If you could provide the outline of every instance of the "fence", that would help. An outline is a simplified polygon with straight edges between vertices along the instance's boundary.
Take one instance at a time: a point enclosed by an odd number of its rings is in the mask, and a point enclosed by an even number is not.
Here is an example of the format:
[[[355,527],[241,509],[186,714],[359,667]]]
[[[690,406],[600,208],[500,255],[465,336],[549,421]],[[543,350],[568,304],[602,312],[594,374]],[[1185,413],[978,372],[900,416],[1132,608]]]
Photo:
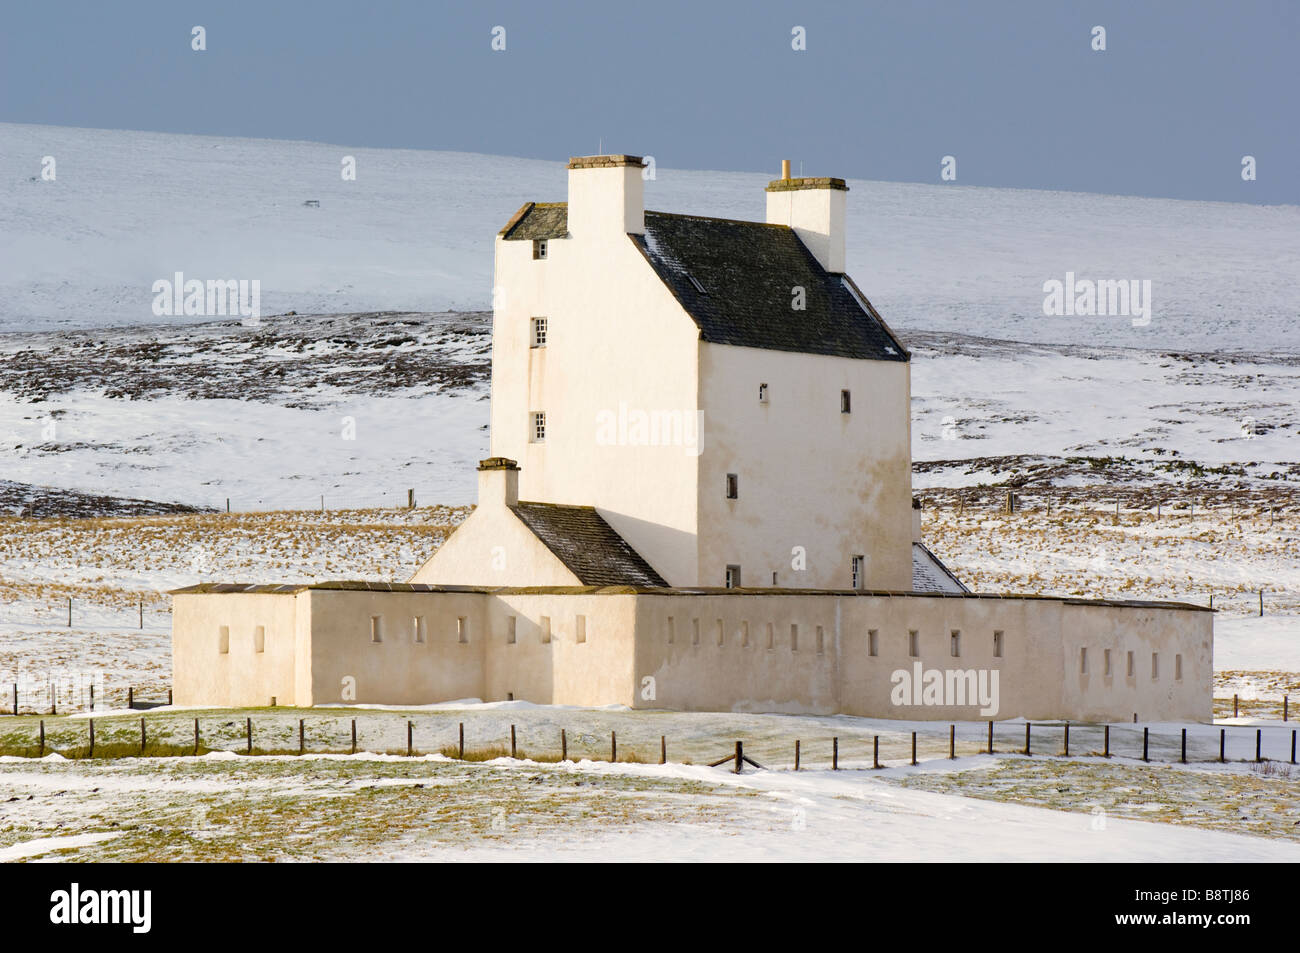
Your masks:
[[[238,513],[287,512],[324,512],[345,510],[396,509],[416,509],[417,497],[414,487],[391,492],[381,490],[377,494],[363,497],[340,493],[319,494],[315,497],[292,500],[277,499],[271,500],[228,497],[208,509],[213,512]]]
[[[745,753],[743,739],[717,743],[724,756],[700,761],[684,759],[672,763],[730,766],[737,774],[747,765],[756,769],[872,769],[921,764],[918,741],[926,744],[926,761],[981,755],[1044,756],[1070,758],[1117,758],[1165,763],[1297,763],[1297,730],[1269,730],[1269,742],[1266,746],[1263,726],[1197,726],[1171,733],[1136,725],[1003,724],[1000,736],[991,720],[984,731],[975,723],[949,725],[946,736],[914,731],[881,736],[872,734],[869,748],[863,736],[842,740],[837,736],[804,745],[805,739],[791,739],[782,756],[772,740],[761,743],[769,750],[763,765]],[[141,717],[138,724],[108,718],[110,736],[96,735],[96,720],[88,717],[83,726],[63,719],[49,732],[44,718],[27,726],[25,739],[10,731],[0,735],[0,754],[39,757],[54,753],[73,758],[200,755],[212,751],[234,751],[248,755],[393,753],[413,757],[433,752],[461,761],[481,761],[505,757],[543,762],[570,762],[571,736],[565,727],[527,752],[520,748],[515,723],[501,736],[480,738],[478,747],[467,745],[464,721],[457,723],[454,735],[449,720],[428,718],[417,735],[415,719],[405,719],[405,744],[368,746],[360,735],[356,717],[350,719],[350,734],[337,744],[342,718],[316,722],[309,737],[306,718],[281,719],[255,724],[253,718],[209,717],[206,745],[201,716],[189,721],[171,716]],[[628,748],[626,734],[621,754],[618,732],[610,730],[605,758],[588,750],[581,760],[647,763],[646,759]],[[641,751],[657,749],[659,764],[670,764],[668,736],[638,737],[634,744]],[[584,732],[578,739],[588,749],[594,739]]]
[[[27,715],[46,714],[51,715],[94,712],[114,708],[114,699],[119,700],[124,708],[144,710],[172,705],[172,689],[165,689],[165,702],[161,697],[161,691],[150,701],[132,685],[107,687],[102,678],[80,681],[69,676],[63,677],[56,676],[42,680],[28,680],[6,683],[0,693],[0,712],[13,716],[22,715],[25,706]]]

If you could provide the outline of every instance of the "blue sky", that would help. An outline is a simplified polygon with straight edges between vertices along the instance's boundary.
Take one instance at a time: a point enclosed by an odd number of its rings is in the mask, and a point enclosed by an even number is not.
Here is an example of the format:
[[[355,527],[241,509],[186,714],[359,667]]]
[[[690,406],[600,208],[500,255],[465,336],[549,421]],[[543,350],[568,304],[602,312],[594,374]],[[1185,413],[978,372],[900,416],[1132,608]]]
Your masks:
[[[937,183],[943,155],[957,157],[957,183],[1269,203],[1299,203],[1300,3],[1281,0],[1146,2],[767,2],[425,2],[97,2],[7,4],[0,44],[0,121],[319,141],[355,146],[445,149],[557,159],[598,150],[652,154],[663,167],[768,171],[790,156],[809,174]],[[207,28],[207,51],[190,50],[193,25]],[[1257,181],[1241,180],[1244,155],[1256,157]],[[1092,51],[1092,27],[1105,26],[1107,50]],[[806,29],[807,50],[791,49],[793,26]],[[506,50],[492,51],[492,28],[505,26]]]

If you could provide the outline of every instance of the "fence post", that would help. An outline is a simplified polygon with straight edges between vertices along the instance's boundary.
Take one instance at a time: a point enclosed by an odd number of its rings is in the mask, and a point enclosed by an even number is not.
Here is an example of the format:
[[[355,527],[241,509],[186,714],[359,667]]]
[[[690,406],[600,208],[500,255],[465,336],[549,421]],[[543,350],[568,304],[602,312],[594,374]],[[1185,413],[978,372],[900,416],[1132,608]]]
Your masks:
[[[801,754],[800,747],[800,740],[796,739],[795,744],[795,763],[794,770],[797,771],[800,769],[800,758]]]
[[[1239,698],[1238,694],[1234,693],[1233,700],[1233,717],[1236,718],[1238,717],[1239,707]]]
[[[1226,729],[1221,728],[1219,752],[1219,759],[1221,763],[1225,762],[1226,736]]]
[[[1064,744],[1063,757],[1069,757],[1069,732],[1070,726],[1067,720],[1064,727]]]
[[[167,703],[169,707],[173,705],[173,689],[169,688],[168,691],[168,699]]]
[[[879,736],[875,735],[873,738],[873,769],[879,769],[881,766],[879,762]]]
[[[142,630],[143,628],[143,601],[144,600],[140,599],[138,604],[139,610],[139,629]]]
[[[1291,763],[1296,765],[1296,748],[1297,730],[1293,728],[1291,743]]]
[[[407,725],[407,756],[410,757],[413,755],[413,725],[412,721],[408,720]]]
[[[415,508],[415,496],[414,489],[408,489],[408,508],[411,509]]]
[[[988,752],[991,756],[994,752],[994,733],[993,722],[991,719],[988,724]]]
[[[565,729],[561,729],[561,738],[562,754],[561,761],[567,761],[567,735]]]
[[[950,724],[950,759],[955,759],[955,725]]]
[[[92,682],[89,686],[89,707],[90,711],[94,712],[94,685]]]
[[[1184,727],[1181,731],[1181,755],[1180,759],[1183,764],[1187,764],[1187,731]]]
[[[45,729],[44,722],[42,719],[39,723],[39,757],[44,757],[45,749]],[[1292,760],[1294,764],[1294,738],[1293,741],[1293,756]]]
[[[463,722],[458,725],[458,758],[463,761],[465,748],[464,739],[464,725]]]
[[[141,742],[141,755],[143,756],[145,752],[147,741],[145,718],[142,716],[140,720]]]
[[[94,757],[94,720],[90,718],[88,723],[89,743],[88,757]]]
[[[253,736],[251,724],[251,717],[246,719],[246,748],[247,754],[251,755],[253,748]]]
[[[128,686],[128,709],[134,709],[133,687]]]
[[[1263,760],[1261,756],[1262,738],[1262,729],[1257,729],[1256,742],[1256,762],[1259,762]]]
[[[743,761],[743,742],[738,740],[735,743],[735,760],[734,773],[741,773]]]
[[[1284,722],[1288,721],[1288,710],[1289,696],[1284,694],[1283,707],[1283,720]]]
[[[617,762],[617,753],[616,732],[611,731],[611,762]]]
[[[299,719],[299,755],[303,754],[305,750],[305,738],[304,719]]]
[[[516,726],[511,723],[510,730],[510,750],[511,752],[510,757],[515,760],[517,751],[516,740]]]
[[[838,770],[838,737],[833,737],[833,770]]]
[[[918,763],[916,755],[917,737],[917,732],[913,730],[911,737],[911,763],[914,767]]]
[[[1104,729],[1104,757],[1110,757],[1110,725],[1108,723]]]
[[[72,598],[68,596],[68,618],[67,627],[72,627]]]
[[[1263,591],[1262,587],[1259,591],[1259,615],[1261,618],[1264,614]]]
[[[666,736],[661,735],[661,759],[660,764],[667,764],[666,749]]]
[[[13,693],[13,715],[17,716],[19,711],[18,688],[17,682],[12,685]]]
[[[351,718],[351,753],[355,755],[357,748],[357,735],[356,718]]]
[[[1144,726],[1143,731],[1143,760],[1144,762],[1149,760],[1148,756],[1149,748],[1149,728]]]
[[[194,753],[196,757],[199,753],[200,745],[200,731],[199,718],[194,718]]]
[[[1026,756],[1032,756],[1031,747],[1031,723],[1026,720],[1025,729],[1025,752]]]

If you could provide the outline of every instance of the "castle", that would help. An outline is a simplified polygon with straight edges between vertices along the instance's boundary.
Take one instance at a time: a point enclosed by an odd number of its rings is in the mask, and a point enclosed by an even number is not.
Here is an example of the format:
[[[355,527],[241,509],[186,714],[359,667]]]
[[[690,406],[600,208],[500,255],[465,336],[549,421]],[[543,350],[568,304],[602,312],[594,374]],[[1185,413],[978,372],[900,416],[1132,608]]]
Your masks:
[[[479,465],[479,505],[408,583],[342,582],[295,586],[204,584],[176,591],[172,652],[177,705],[423,704],[469,697],[648,708],[842,713],[901,718],[1209,719],[1211,710],[1212,614],[1189,604],[972,594],[923,543],[911,489],[910,354],[845,270],[845,181],[833,178],[790,178],[788,164],[766,190],[766,222],[737,221],[644,210],[641,158],[609,155],[571,159],[567,203],[526,203],[496,236],[489,457]]]

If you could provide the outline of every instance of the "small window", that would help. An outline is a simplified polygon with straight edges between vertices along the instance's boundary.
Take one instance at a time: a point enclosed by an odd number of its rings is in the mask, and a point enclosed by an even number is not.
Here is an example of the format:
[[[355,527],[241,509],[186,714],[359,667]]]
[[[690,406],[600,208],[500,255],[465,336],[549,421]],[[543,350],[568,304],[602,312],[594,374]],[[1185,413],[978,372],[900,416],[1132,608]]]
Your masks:
[[[961,634],[959,630],[952,630],[950,633],[950,657],[957,658],[961,656]]]
[[[687,273],[686,276],[696,291],[703,295],[709,294],[702,284],[693,274]]]
[[[546,416],[545,412],[532,412],[531,417],[531,442],[538,443],[544,442],[546,437]]]
[[[260,654],[265,652],[265,626],[257,626],[254,631],[254,652]]]
[[[825,647],[824,640],[824,631],[822,626],[816,626],[816,650],[819,655],[824,654]]]
[[[721,647],[725,645],[725,635],[724,620],[718,619],[716,622],[716,641],[718,646]]]
[[[516,644],[516,635],[517,629],[516,616],[508,616],[506,620],[506,644],[511,645]]]
[[[730,589],[739,588],[741,584],[740,580],[741,578],[740,566],[736,565],[727,565],[725,575],[725,588]]]
[[[1080,674],[1088,674],[1088,651],[1086,647],[1081,647],[1080,652]]]
[[[770,652],[775,649],[775,631],[773,623],[769,622],[767,625],[767,648]]]
[[[1104,675],[1109,678],[1113,673],[1112,664],[1111,650],[1106,648],[1103,652],[1103,661]]]
[[[692,620],[692,645],[699,645],[700,641],[700,620],[696,618]]]
[[[548,252],[548,244],[546,239],[534,239],[532,247],[532,256],[534,260],[546,260]]]
[[[797,624],[791,624],[790,631],[790,640],[792,652],[798,652],[798,637],[799,633]]]
[[[851,560],[851,568],[852,588],[856,590],[864,587],[864,573],[865,557],[862,555],[854,555]]]
[[[370,616],[370,641],[373,643],[382,643],[382,618],[379,616]]]
[[[738,499],[738,475],[733,473],[726,474],[726,481],[725,494],[727,499]]]
[[[456,624],[457,640],[459,644],[468,644],[469,640],[468,622],[467,617],[457,617]]]
[[[1126,673],[1127,677],[1131,678],[1135,676],[1135,655],[1133,651],[1127,652]]]
[[[575,641],[580,644],[587,642],[586,633],[586,622],[585,615],[577,615],[575,619]]]
[[[993,654],[995,658],[999,658],[1003,657],[1004,651],[1004,633],[1000,630],[995,630],[993,637]]]
[[[1175,659],[1175,680],[1182,680],[1183,676],[1182,654],[1176,654]]]
[[[1159,677],[1159,654],[1153,652],[1151,659],[1151,678],[1156,681]]]
[[[539,621],[540,637],[541,644],[549,644],[552,638],[551,631],[551,620],[549,616],[541,616]]]
[[[908,652],[909,656],[914,658],[919,657],[919,634],[917,630],[910,630],[908,634]]]
[[[670,616],[667,619],[667,640],[668,644],[674,644],[675,640],[675,622],[674,617]]]
[[[768,403],[768,383],[760,383],[758,390],[758,398],[760,403]]]
[[[840,406],[842,415],[851,413],[851,394],[849,390],[841,390],[840,395]]]
[[[750,634],[748,621],[742,621],[741,626],[741,645],[746,648],[750,647]]]
[[[413,641],[417,644],[424,644],[426,641],[426,624],[424,616],[417,616],[413,618]]]
[[[546,346],[547,340],[547,327],[548,319],[545,317],[533,317],[531,321],[530,346],[533,348],[541,348]]]
[[[872,657],[878,656],[878,630],[872,629],[868,631],[868,655]]]
[[[778,584],[778,575],[777,571],[773,571],[772,576],[772,586],[777,588]]]
[[[228,654],[230,645],[229,626],[220,626],[219,631],[218,650],[220,654]]]

